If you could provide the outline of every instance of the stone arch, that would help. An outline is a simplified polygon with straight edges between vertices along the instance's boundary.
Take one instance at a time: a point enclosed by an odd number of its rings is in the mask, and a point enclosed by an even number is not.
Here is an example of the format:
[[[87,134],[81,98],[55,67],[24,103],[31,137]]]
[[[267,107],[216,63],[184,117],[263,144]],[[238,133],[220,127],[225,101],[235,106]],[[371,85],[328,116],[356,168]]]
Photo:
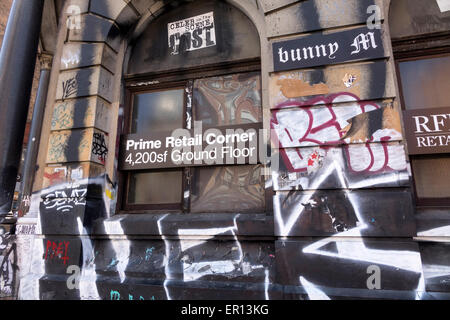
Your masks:
[[[184,1],[176,0],[159,0],[155,1],[132,0],[125,4],[120,4],[122,10],[118,13],[111,15],[117,15],[113,19],[118,26],[124,28],[124,30],[119,30],[113,25],[108,32],[107,41],[114,41],[116,37],[122,37],[126,42],[126,53],[129,48],[129,44],[143,33],[147,26],[155,20],[160,15],[175,7],[173,4],[177,4]],[[257,2],[250,2],[235,0],[222,0],[235,7],[247,16],[256,28],[259,36],[261,52],[261,66],[263,86],[263,98],[264,102],[268,100],[267,90],[264,90],[268,84],[268,79],[267,75],[269,71],[271,63],[270,48],[266,30],[266,24],[263,10],[258,6]],[[103,2],[117,5],[117,0],[99,0],[99,2]],[[131,5],[134,12],[140,15],[136,18],[131,18],[130,7]],[[126,67],[128,61],[126,55],[122,64]]]

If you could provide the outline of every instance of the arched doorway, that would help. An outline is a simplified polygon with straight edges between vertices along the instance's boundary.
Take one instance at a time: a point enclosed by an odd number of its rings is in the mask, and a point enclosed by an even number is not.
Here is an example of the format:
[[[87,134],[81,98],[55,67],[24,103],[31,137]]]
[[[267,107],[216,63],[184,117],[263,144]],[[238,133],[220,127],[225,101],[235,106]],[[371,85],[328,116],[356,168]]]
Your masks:
[[[193,3],[180,1],[172,5],[149,25],[131,46],[124,73],[126,92],[124,130],[122,134],[156,135],[178,129],[192,130],[196,122],[206,127],[225,128],[231,126],[262,125],[263,117],[261,79],[260,38],[254,25],[246,15],[236,8],[223,1],[204,0]],[[143,159],[136,159],[147,163],[138,170],[129,167],[120,171],[121,188],[119,194],[118,209],[127,213],[168,211],[190,213],[266,213],[265,191],[261,165],[212,165],[182,166],[150,165],[153,156],[158,154],[142,153]],[[166,156],[160,163],[166,162]]]

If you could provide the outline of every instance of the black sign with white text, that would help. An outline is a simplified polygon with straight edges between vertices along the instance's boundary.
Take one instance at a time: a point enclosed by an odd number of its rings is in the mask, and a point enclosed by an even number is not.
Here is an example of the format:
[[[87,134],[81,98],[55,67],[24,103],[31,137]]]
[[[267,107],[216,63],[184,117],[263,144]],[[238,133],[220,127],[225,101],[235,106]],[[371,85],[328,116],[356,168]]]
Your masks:
[[[421,109],[407,110],[403,111],[406,135],[408,146],[408,153],[411,155],[445,153],[450,153],[450,108],[431,108],[429,109]]]
[[[178,129],[172,132],[164,132],[152,134],[137,134],[121,135],[121,153],[119,157],[119,170],[139,170],[169,168],[197,166],[245,164],[257,164],[259,160],[258,147],[261,124],[247,124],[243,125],[225,126],[218,128],[203,128],[194,126],[194,130]]]
[[[329,34],[316,34],[296,39],[273,43],[274,72],[334,64],[351,61],[381,58],[385,56],[384,48],[380,29],[375,29],[371,30],[365,27],[356,29]]]

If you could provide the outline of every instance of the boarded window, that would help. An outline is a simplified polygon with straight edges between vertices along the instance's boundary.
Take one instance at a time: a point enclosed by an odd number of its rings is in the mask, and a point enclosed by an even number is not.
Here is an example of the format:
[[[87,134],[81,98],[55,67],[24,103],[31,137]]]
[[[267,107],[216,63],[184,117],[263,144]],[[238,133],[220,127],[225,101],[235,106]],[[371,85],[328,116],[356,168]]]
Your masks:
[[[416,60],[406,61],[399,62],[399,68],[401,79],[404,100],[406,109],[418,109],[429,108],[450,107],[450,55],[448,56],[434,57]]]
[[[260,73],[247,73],[201,79],[194,81],[194,103],[193,108],[194,120],[201,121],[205,125],[209,125],[217,127],[223,126],[262,122],[261,87]],[[191,212],[233,212],[264,211],[264,187],[261,172],[261,166],[224,166],[215,168],[193,168]]]

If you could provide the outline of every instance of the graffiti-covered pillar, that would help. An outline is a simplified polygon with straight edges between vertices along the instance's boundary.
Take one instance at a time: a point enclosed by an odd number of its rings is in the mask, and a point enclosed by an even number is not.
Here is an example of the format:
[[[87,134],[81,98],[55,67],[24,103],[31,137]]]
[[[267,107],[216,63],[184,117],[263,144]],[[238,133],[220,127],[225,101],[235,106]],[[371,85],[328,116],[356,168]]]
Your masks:
[[[0,148],[2,152],[0,156],[0,216],[8,213],[11,207],[22,148],[22,144],[25,128],[35,64],[44,0],[29,1],[25,0],[15,0],[12,7],[0,55]]]

